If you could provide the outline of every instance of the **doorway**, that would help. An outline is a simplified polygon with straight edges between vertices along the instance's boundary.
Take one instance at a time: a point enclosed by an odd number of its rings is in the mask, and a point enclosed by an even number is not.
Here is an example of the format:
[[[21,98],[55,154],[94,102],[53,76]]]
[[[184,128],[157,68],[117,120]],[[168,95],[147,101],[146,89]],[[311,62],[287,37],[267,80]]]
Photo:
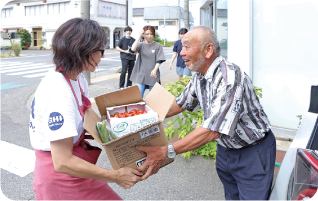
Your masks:
[[[32,40],[33,47],[38,47],[42,46],[42,28],[35,28],[32,30],[32,34],[33,42]]]

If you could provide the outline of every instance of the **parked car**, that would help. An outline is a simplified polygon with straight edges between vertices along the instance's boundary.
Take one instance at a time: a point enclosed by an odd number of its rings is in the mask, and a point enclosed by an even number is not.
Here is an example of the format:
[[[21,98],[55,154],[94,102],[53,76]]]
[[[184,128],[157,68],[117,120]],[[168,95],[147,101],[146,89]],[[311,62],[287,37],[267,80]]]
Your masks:
[[[311,89],[310,104],[308,112],[303,115],[302,121],[297,133],[293,141],[288,149],[282,162],[275,182],[269,200],[312,200],[310,201],[318,200],[318,194],[317,190],[318,186],[318,86],[312,86]]]

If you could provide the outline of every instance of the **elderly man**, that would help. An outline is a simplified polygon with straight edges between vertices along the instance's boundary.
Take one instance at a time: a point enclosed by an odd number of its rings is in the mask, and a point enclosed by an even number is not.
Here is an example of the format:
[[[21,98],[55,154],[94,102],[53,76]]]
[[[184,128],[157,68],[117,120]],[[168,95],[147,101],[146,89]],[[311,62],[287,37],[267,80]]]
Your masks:
[[[200,26],[194,28],[185,35],[182,40],[183,47],[181,53],[182,56],[188,69],[195,72],[191,80],[181,95],[172,106],[167,115],[169,117],[177,114],[185,110],[192,111],[199,104],[204,113],[204,122],[197,128],[182,139],[163,147],[141,146],[136,147],[136,150],[147,152],[147,159],[143,165],[138,168],[142,171],[148,168],[146,174],[141,178],[145,179],[151,175],[157,173],[162,163],[167,157],[172,158],[177,154],[193,150],[213,140],[217,141],[217,146],[216,167],[218,175],[224,186],[225,198],[229,200],[258,200],[256,199],[266,200],[269,195],[273,178],[276,153],[276,141],[274,136],[270,129],[271,125],[257,97],[250,79],[239,67],[220,56],[220,47],[216,34],[209,28]]]

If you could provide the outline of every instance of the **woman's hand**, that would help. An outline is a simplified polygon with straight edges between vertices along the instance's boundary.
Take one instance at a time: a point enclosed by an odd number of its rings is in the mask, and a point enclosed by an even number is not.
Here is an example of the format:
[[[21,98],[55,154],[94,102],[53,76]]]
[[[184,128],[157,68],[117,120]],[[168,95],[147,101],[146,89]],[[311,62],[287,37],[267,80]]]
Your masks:
[[[142,180],[141,177],[142,175],[143,177],[143,173],[135,169],[131,168],[122,168],[116,171],[116,175],[115,182],[120,186],[125,189],[128,189],[135,185],[137,182]]]
[[[150,77],[155,78],[157,77],[156,72],[158,70],[155,69],[151,71]]]
[[[140,39],[141,37],[144,33],[144,30],[142,28],[140,32],[139,31]]]
[[[174,64],[170,63],[169,68],[171,71],[172,69],[172,65]]]

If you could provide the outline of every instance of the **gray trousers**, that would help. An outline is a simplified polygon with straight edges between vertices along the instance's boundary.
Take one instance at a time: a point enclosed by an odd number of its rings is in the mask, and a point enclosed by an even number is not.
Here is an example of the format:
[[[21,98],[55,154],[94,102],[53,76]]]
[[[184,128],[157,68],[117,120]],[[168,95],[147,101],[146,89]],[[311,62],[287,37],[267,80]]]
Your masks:
[[[228,200],[268,200],[273,179],[274,173],[276,154],[276,140],[271,130],[269,131],[263,140],[255,145],[238,149],[227,149],[220,145],[217,146],[216,167],[218,175],[223,184],[224,188],[225,198]]]

